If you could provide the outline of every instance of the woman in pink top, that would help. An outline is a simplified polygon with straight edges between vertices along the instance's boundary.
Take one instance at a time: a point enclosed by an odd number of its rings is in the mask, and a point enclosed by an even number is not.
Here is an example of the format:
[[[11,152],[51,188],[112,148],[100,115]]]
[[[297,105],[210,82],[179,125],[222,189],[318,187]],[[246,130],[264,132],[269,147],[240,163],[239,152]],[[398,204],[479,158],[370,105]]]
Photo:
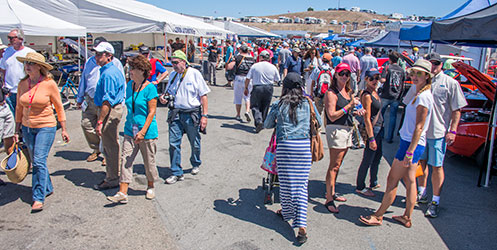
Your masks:
[[[19,134],[21,134],[28,148],[31,157],[31,161],[33,169],[32,174],[32,212],[42,211],[45,198],[53,193],[53,189],[46,163],[48,155],[54,140],[57,126],[57,122],[53,110],[54,106],[62,129],[61,135],[64,141],[69,143],[69,137],[66,130],[66,119],[58,88],[52,76],[49,72],[53,67],[45,62],[44,56],[35,52],[30,52],[24,57],[16,57],[20,62],[24,63],[24,68],[27,75],[19,82],[18,88],[16,112],[16,134],[15,139],[17,143],[19,139]]]

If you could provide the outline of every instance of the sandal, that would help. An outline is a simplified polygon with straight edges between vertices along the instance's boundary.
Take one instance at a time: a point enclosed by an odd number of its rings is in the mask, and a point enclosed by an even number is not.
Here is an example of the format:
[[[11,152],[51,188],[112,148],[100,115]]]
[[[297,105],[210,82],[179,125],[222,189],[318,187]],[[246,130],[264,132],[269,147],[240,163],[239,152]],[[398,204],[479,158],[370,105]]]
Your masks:
[[[393,216],[392,219],[398,222],[407,228],[410,228],[412,225],[411,219],[404,215],[402,216]]]
[[[360,221],[364,224],[370,226],[381,226],[382,224],[383,218],[380,218],[374,215],[370,215],[365,217],[361,216],[360,215],[359,221]]]
[[[330,201],[324,204],[325,208],[331,213],[339,213],[339,211],[335,204],[333,200]],[[330,206],[334,208],[332,209],[328,208],[331,207]]]
[[[360,190],[356,189],[355,192],[364,196],[369,197],[374,197],[375,195],[370,189],[366,188],[362,189],[364,190]]]
[[[307,235],[307,233],[302,233],[299,231],[297,236],[296,239],[299,244],[302,244],[306,242],[308,238]]]
[[[35,201],[32,206],[31,214],[32,213],[34,213],[39,212],[43,210],[43,203]]]
[[[348,200],[345,198],[346,197],[340,196],[335,193],[333,196],[332,195],[334,201],[342,202],[346,202]]]

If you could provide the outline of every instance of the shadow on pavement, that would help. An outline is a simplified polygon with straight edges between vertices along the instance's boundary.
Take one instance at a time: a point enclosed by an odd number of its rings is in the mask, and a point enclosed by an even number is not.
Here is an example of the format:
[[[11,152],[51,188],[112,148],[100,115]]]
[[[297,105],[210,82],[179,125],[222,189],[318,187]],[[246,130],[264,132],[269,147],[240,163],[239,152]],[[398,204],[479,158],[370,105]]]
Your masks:
[[[252,223],[275,231],[279,233],[289,241],[293,242],[295,238],[295,234],[289,223],[282,221],[280,217],[273,211],[267,209],[263,202],[263,191],[261,185],[255,189],[239,189],[239,198],[235,200],[233,198],[229,198],[226,200],[214,200],[214,210],[224,214],[230,215],[238,219]]]
[[[62,151],[57,151],[54,156],[56,157],[60,157],[67,160],[72,161],[86,161],[87,158],[91,153],[79,151],[74,151],[60,150]]]
[[[230,116],[216,115],[209,115],[209,119],[225,120],[235,120],[235,117],[234,116]]]
[[[223,123],[221,126],[221,128],[228,128],[233,129],[242,130],[249,133],[256,134],[255,131],[254,127],[253,126],[237,123],[239,124],[233,124]]]
[[[88,169],[75,168],[70,170],[60,170],[55,172],[50,175],[55,176],[64,176],[64,178],[72,182],[74,185],[92,189],[94,185],[100,183],[105,176],[105,168],[102,168],[102,171],[94,172]]]
[[[23,202],[31,205],[32,199],[32,188],[29,186],[27,186],[19,184],[14,184],[7,181],[6,180],[6,185],[0,186],[0,206],[3,206],[7,204],[15,201],[19,199],[20,198]]]

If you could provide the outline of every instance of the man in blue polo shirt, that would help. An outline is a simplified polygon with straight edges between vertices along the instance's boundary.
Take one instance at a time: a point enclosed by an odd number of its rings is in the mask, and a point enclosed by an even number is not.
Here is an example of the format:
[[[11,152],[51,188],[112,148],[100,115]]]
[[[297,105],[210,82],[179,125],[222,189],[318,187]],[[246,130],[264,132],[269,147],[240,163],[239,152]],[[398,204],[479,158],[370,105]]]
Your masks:
[[[300,57],[300,52],[301,52],[299,48],[294,48],[292,51],[292,56],[288,57],[285,64],[284,65],[284,74],[283,78],[286,77],[287,74],[291,72],[294,72],[300,75],[301,75],[302,64],[302,60]]]
[[[86,62],[80,79],[77,97],[77,107],[82,109],[82,113],[81,126],[86,140],[90,148],[94,150],[93,153],[88,156],[87,162],[91,162],[97,160],[101,152],[99,150],[100,139],[95,130],[96,125],[98,118],[98,109],[94,102],[94,98],[97,84],[100,78],[100,67],[97,63],[95,56],[91,56]],[[113,58],[112,61],[115,66],[119,69],[124,77],[124,72],[122,64],[117,58]],[[101,37],[97,37],[94,41],[95,46],[102,42],[106,42],[105,38]],[[106,166],[105,157],[102,161],[102,165]]]
[[[99,111],[99,115],[96,127],[96,132],[101,138],[103,146],[103,150],[107,161],[106,168],[106,178],[99,184],[94,186],[95,189],[102,190],[117,187],[119,179],[120,151],[118,136],[118,127],[122,117],[123,111],[122,104],[125,98],[125,79],[120,70],[116,67],[112,61],[114,52],[112,45],[107,42],[101,42],[95,49],[96,53],[95,58],[98,65],[101,66],[100,71],[100,77],[95,90],[94,102]]]

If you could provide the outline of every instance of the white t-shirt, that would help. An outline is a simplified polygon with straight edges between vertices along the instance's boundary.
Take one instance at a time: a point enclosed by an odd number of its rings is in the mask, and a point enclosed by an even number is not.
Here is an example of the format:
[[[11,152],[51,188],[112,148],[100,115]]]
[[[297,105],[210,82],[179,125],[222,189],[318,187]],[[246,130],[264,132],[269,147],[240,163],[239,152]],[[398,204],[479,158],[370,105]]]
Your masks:
[[[31,52],[35,52],[34,50],[28,47],[25,47],[17,52],[12,46],[7,48],[4,52],[2,59],[0,61],[0,68],[6,70],[5,77],[5,86],[13,93],[17,93],[17,87],[20,80],[22,78],[27,74],[24,71],[24,65],[18,61],[16,57],[25,57],[27,53]]]
[[[423,91],[417,98],[413,105],[412,101],[414,96],[412,94],[409,103],[408,101],[406,106],[404,122],[399,132],[401,139],[406,141],[411,142],[413,134],[416,124],[416,109],[418,105],[425,106],[428,110],[428,112],[425,124],[424,124],[422,133],[418,142],[418,145],[425,146],[426,144],[426,133],[428,129],[430,121],[431,114],[433,109],[434,101],[431,91]],[[416,88],[413,85],[412,88]]]
[[[255,63],[250,69],[247,75],[247,78],[252,80],[252,82],[253,86],[262,85],[271,85],[276,82],[280,82],[280,77],[278,69],[273,65],[266,61],[262,61],[264,62]]]
[[[185,109],[189,109],[201,106],[200,97],[205,95],[210,92],[210,90],[205,81],[201,73],[197,70],[192,67],[189,67],[177,91],[176,90],[183,74],[178,74],[177,72],[173,72],[169,78],[169,82],[166,91],[170,94],[176,94],[175,101],[175,108]],[[175,77],[176,73],[178,75]],[[174,78],[174,82],[172,82]]]

